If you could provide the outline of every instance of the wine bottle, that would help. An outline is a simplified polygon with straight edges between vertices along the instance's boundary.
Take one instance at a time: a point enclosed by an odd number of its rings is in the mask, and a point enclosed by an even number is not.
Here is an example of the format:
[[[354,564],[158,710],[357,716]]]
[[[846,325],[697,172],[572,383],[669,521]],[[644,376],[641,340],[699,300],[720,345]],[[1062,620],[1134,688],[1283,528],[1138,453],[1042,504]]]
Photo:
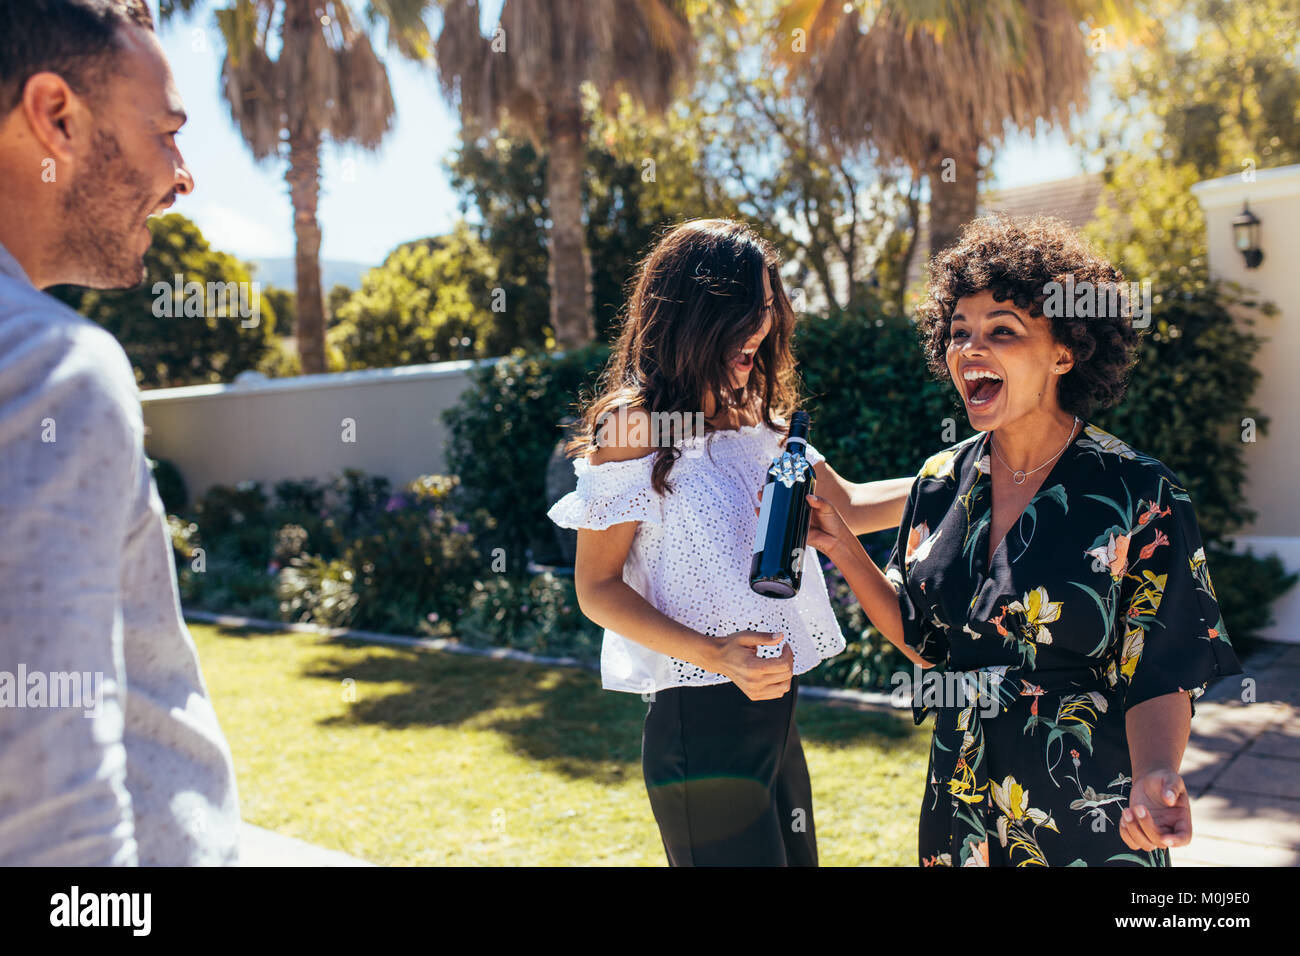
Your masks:
[[[763,490],[760,511],[751,560],[750,587],[756,593],[775,598],[790,598],[796,595],[800,586],[811,508],[805,496],[814,493],[815,474],[805,455],[810,423],[807,412],[795,411],[792,417],[784,451],[773,460],[767,472],[768,480]]]

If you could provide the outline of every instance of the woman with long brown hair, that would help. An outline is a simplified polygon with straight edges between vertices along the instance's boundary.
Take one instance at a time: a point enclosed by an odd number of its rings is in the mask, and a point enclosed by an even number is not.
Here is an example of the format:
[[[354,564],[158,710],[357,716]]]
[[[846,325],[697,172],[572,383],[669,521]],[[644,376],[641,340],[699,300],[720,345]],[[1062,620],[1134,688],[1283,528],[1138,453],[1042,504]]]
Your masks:
[[[802,585],[796,597],[783,601],[755,594],[748,585],[758,490],[801,398],[790,345],[795,315],[781,282],[777,253],[744,223],[698,219],[678,226],[661,239],[642,263],[619,337],[595,399],[584,408],[579,433],[567,446],[578,477],[577,489],[553,505],[548,515],[560,526],[579,529],[575,572],[578,600],[585,615],[605,628],[601,678],[604,688],[639,694],[648,702],[642,745],[643,770],[651,805],[670,865],[817,865],[810,781],[794,717],[799,676],[845,648],[817,557],[805,555]],[[845,482],[810,444],[805,451],[821,491],[858,535],[897,526],[911,480],[903,478],[859,484]]]

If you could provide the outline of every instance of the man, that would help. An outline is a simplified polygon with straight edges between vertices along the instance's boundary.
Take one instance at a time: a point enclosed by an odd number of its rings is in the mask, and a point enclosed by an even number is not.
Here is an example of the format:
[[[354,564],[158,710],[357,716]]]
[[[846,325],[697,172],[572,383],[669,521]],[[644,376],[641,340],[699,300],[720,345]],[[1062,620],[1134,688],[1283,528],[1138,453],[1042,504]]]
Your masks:
[[[208,696],[192,639],[181,616],[175,572],[162,505],[143,452],[143,421],[132,369],[112,335],[38,290],[63,282],[104,289],[134,287],[145,279],[143,256],[151,241],[145,220],[195,187],[174,140],[185,114],[143,0],[6,0],[0,4],[0,865],[191,865],[236,863],[239,814],[231,755]]]

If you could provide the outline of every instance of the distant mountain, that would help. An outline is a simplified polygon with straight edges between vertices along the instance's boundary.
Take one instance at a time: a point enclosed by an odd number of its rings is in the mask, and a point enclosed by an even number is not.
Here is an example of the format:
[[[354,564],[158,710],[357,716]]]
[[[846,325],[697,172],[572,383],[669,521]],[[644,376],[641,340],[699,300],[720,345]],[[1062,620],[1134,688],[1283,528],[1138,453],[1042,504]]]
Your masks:
[[[256,268],[252,278],[265,286],[275,286],[293,291],[295,287],[295,260],[291,258],[264,258],[247,260]],[[353,290],[359,287],[362,277],[374,265],[365,263],[333,260],[322,260],[320,264],[322,273],[322,291],[327,295],[335,285],[342,284]]]

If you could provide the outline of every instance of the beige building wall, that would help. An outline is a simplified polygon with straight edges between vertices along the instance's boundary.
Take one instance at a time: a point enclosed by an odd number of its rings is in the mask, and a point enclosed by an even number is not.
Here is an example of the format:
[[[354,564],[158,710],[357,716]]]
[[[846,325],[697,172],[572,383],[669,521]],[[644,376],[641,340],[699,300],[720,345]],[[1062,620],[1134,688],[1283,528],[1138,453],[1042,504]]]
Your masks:
[[[1300,502],[1296,501],[1300,480],[1300,329],[1300,165],[1254,172],[1252,180],[1239,174],[1196,184],[1192,191],[1206,214],[1210,270],[1215,277],[1239,282],[1279,308],[1278,316],[1257,318],[1254,330],[1266,340],[1255,361],[1262,375],[1254,400],[1261,412],[1270,418],[1269,433],[1246,446],[1247,475],[1245,489],[1248,505],[1258,513],[1254,525],[1236,538],[1237,544],[1258,554],[1277,554],[1291,571],[1300,571]],[[1233,240],[1232,220],[1242,212],[1245,202],[1261,222],[1259,244],[1265,258],[1256,269],[1248,269]],[[1277,624],[1264,635],[1279,641],[1300,643],[1300,588],[1295,587],[1274,606]]]
[[[388,477],[395,488],[422,474],[446,472],[445,447],[448,435],[440,413],[455,404],[470,383],[469,370],[477,365],[492,365],[499,359],[487,359],[215,385],[141,391],[148,455],[169,460],[180,469],[192,501],[215,484],[232,485],[245,480],[260,480],[268,492],[276,480],[312,477],[325,480],[349,467]]]

